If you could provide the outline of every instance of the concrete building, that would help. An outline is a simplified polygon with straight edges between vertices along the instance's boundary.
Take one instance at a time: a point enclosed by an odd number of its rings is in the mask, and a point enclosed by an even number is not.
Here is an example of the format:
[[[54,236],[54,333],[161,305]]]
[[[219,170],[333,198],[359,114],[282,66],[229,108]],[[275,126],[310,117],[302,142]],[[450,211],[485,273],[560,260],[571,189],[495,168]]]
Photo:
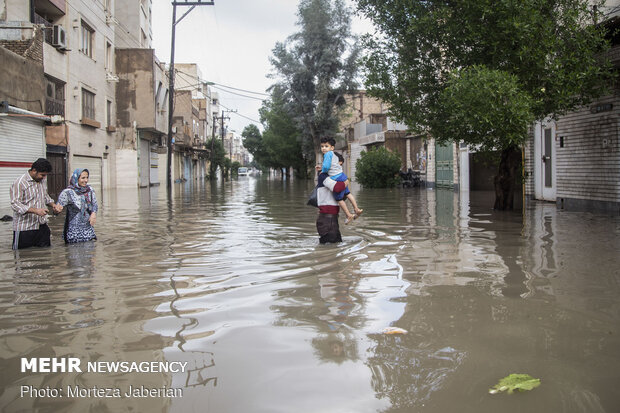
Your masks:
[[[43,68],[43,41],[44,33],[41,27],[27,22],[5,22],[0,22],[0,59],[3,69],[0,73],[0,216],[12,215],[9,199],[9,189],[12,183],[27,170],[36,159],[46,156],[45,125],[50,123],[51,118],[43,114],[45,107],[45,80]],[[56,180],[56,174],[50,174],[48,181]],[[58,195],[53,194],[55,200]],[[59,173],[57,168],[53,171]]]
[[[218,126],[219,99],[217,93],[213,92],[209,86],[210,82],[205,81],[197,64],[193,63],[180,63],[175,65],[175,98],[174,117],[175,121],[173,130],[175,143],[173,155],[174,173],[173,180],[193,181],[206,179],[208,173],[210,148],[207,144],[213,136],[217,137],[221,132],[221,126]]]
[[[147,49],[152,48],[152,0],[105,0],[108,10],[107,19],[117,26],[115,41],[118,48],[143,48]]]
[[[163,64],[159,62],[152,49],[141,48],[139,49],[117,49],[115,66],[118,79],[116,95],[117,101],[117,117],[116,164],[117,176],[123,177],[116,182],[117,187],[145,187],[166,183],[168,116],[168,78]]]
[[[54,165],[65,165],[67,173],[59,180],[66,185],[68,172],[76,168],[88,168],[90,172],[90,183],[96,190],[100,199],[105,199],[102,189],[110,187],[115,180],[114,169],[110,166],[114,164],[115,78],[113,74],[114,26],[106,18],[106,7],[105,3],[77,1],[69,3],[64,0],[40,0],[28,2],[21,0],[6,0],[3,4],[4,8],[0,14],[5,16],[6,21],[35,23],[43,26],[45,31],[43,47],[43,67],[45,78],[45,114],[63,116],[63,123],[46,127],[47,156]]]

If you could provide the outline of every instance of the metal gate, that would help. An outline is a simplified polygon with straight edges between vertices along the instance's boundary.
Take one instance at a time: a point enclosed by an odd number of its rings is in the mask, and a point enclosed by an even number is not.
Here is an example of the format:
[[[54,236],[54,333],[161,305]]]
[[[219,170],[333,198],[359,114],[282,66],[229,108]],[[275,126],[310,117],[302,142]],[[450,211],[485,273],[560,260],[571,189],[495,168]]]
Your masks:
[[[435,149],[436,177],[436,187],[446,187],[453,188],[453,182],[454,164],[453,155],[453,144],[450,143],[446,145],[442,145],[436,144]]]
[[[25,173],[38,158],[45,158],[44,122],[39,119],[23,117],[2,116],[0,120],[0,216],[13,214],[10,205],[9,192],[11,184],[19,177]]]

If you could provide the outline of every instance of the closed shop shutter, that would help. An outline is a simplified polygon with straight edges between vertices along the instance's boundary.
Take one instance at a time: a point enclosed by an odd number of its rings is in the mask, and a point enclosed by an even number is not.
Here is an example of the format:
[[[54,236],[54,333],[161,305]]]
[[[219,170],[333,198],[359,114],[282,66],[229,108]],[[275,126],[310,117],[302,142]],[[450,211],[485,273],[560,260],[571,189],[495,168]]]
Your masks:
[[[44,122],[35,118],[4,116],[0,118],[0,216],[13,214],[10,205],[9,189],[11,185],[17,178],[25,173],[36,159],[45,157],[45,147]]]
[[[89,170],[89,181],[88,183],[95,191],[96,196],[100,203],[103,198],[102,187],[102,159],[95,157],[73,156],[71,167],[71,174],[77,168]]]
[[[159,166],[159,156],[157,146],[155,143],[151,143],[150,152],[150,184],[155,185],[159,184],[158,168]]]
[[[139,175],[140,187],[148,187],[150,178],[150,142],[145,139],[139,139],[139,159],[140,173]]]

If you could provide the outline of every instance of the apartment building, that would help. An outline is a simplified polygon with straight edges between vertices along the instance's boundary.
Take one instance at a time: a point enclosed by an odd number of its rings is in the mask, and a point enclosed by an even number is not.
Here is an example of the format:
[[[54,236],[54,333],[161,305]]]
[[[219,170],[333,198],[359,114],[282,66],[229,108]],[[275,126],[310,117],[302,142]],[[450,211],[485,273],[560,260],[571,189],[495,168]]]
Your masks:
[[[65,120],[59,124],[46,126],[47,156],[57,170],[64,169],[63,175],[56,182],[61,187],[66,184],[69,171],[76,168],[88,168],[90,173],[90,183],[103,199],[102,189],[108,187],[115,179],[111,165],[114,161],[114,120],[115,88],[114,79],[109,76],[109,69],[112,65],[113,53],[114,26],[106,19],[106,11],[103,3],[83,0],[68,2],[64,0],[40,0],[28,2],[20,0],[6,0],[4,12],[7,21],[29,23],[42,26],[45,34],[42,53],[45,82],[45,114],[60,116]],[[56,193],[59,189],[52,185],[49,192]]]
[[[168,116],[168,77],[164,66],[156,57],[153,49],[139,48],[118,48],[116,52],[115,68],[118,79],[116,95],[117,101],[116,164],[118,178],[116,187],[146,187],[166,183]]]
[[[173,180],[193,181],[205,179],[208,173],[210,147],[207,147],[207,143],[214,136],[219,135],[221,126],[217,124],[219,108],[219,95],[210,88],[211,82],[204,80],[201,70],[196,63],[176,63],[175,68],[175,104],[173,117],[175,121],[173,131],[174,140],[173,161]]]

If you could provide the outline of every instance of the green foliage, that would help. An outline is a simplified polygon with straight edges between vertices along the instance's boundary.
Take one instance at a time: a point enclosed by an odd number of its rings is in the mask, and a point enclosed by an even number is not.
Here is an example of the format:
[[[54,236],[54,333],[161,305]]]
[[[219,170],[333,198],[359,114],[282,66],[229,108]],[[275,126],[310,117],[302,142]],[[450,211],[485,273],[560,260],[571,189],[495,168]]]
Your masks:
[[[231,172],[232,176],[237,176],[238,174],[238,168],[242,166],[240,162],[236,161],[233,161],[231,165]]]
[[[364,58],[368,92],[390,104],[392,115],[414,130],[454,140],[464,139],[468,143],[483,143],[488,147],[495,145],[504,148],[523,139],[517,137],[531,120],[564,113],[589,102],[604,93],[612,76],[611,65],[603,56],[609,45],[605,40],[602,26],[593,24],[592,5],[588,0],[559,0],[551,1],[529,0],[461,0],[457,2],[401,0],[358,0],[359,9],[374,22],[382,35],[369,36],[364,39],[368,52]],[[507,120],[509,124],[494,131],[490,124]],[[451,125],[443,127],[441,123],[447,114]],[[484,79],[492,82],[494,86],[484,87]],[[492,109],[485,120],[483,108]],[[462,127],[455,124],[460,118],[466,122]],[[493,87],[500,87],[499,93],[493,94]],[[483,88],[476,93],[475,86]],[[482,103],[482,108],[473,105]]]
[[[232,161],[230,158],[226,157],[225,156],[223,163],[223,165],[221,165],[223,174],[223,176],[225,179],[229,177],[232,166]]]
[[[255,162],[260,164],[260,159],[265,158],[265,148],[263,147],[262,136],[260,131],[257,126],[253,124],[248,124],[244,129],[241,135],[243,139],[243,145],[253,156]]]
[[[489,393],[494,394],[505,391],[509,394],[512,394],[515,390],[520,391],[528,391],[538,387],[541,383],[540,379],[536,379],[527,374],[510,374],[510,375],[500,380],[494,387],[489,390]]]
[[[212,138],[206,143],[206,148],[210,150],[210,156],[209,179],[217,179],[217,174],[216,174],[218,166],[223,170],[226,157],[226,153],[222,143],[220,139],[216,138]]]
[[[276,43],[270,60],[275,72],[276,83],[283,91],[282,97],[286,109],[300,134],[302,151],[309,164],[314,164],[315,153],[318,149],[320,137],[327,135],[333,136],[337,132],[340,116],[346,107],[344,96],[357,89],[356,77],[358,69],[359,48],[355,39],[350,30],[350,11],[345,5],[343,0],[301,0],[298,9],[298,25],[300,30],[285,41]]]
[[[250,125],[245,128],[242,134],[244,139],[243,144],[253,156],[260,169],[273,168],[286,168],[293,167],[297,176],[307,178],[308,163],[303,154],[300,133],[286,108],[283,89],[277,86],[271,89],[271,99],[264,102],[260,110],[260,116],[265,129],[262,135],[255,125]]]
[[[308,162],[305,159],[302,148],[301,135],[293,119],[287,110],[285,98],[285,92],[281,87],[275,86],[271,91],[272,95],[270,100],[265,102],[259,111],[261,120],[265,126],[263,134],[263,144],[266,149],[269,158],[267,162],[268,165],[275,168],[283,168],[293,167],[297,176],[303,178],[307,177]]]
[[[430,122],[435,138],[442,144],[453,140],[462,141],[478,146],[481,151],[489,151],[523,143],[527,136],[527,128],[534,120],[533,108],[534,104],[532,98],[520,89],[517,76],[504,71],[489,69],[484,66],[474,66],[452,73],[439,97],[438,116]]]
[[[356,161],[356,178],[363,186],[371,188],[377,188],[392,187],[398,184],[400,180],[398,173],[401,167],[401,158],[397,153],[391,152],[382,146],[361,153],[361,158]]]

